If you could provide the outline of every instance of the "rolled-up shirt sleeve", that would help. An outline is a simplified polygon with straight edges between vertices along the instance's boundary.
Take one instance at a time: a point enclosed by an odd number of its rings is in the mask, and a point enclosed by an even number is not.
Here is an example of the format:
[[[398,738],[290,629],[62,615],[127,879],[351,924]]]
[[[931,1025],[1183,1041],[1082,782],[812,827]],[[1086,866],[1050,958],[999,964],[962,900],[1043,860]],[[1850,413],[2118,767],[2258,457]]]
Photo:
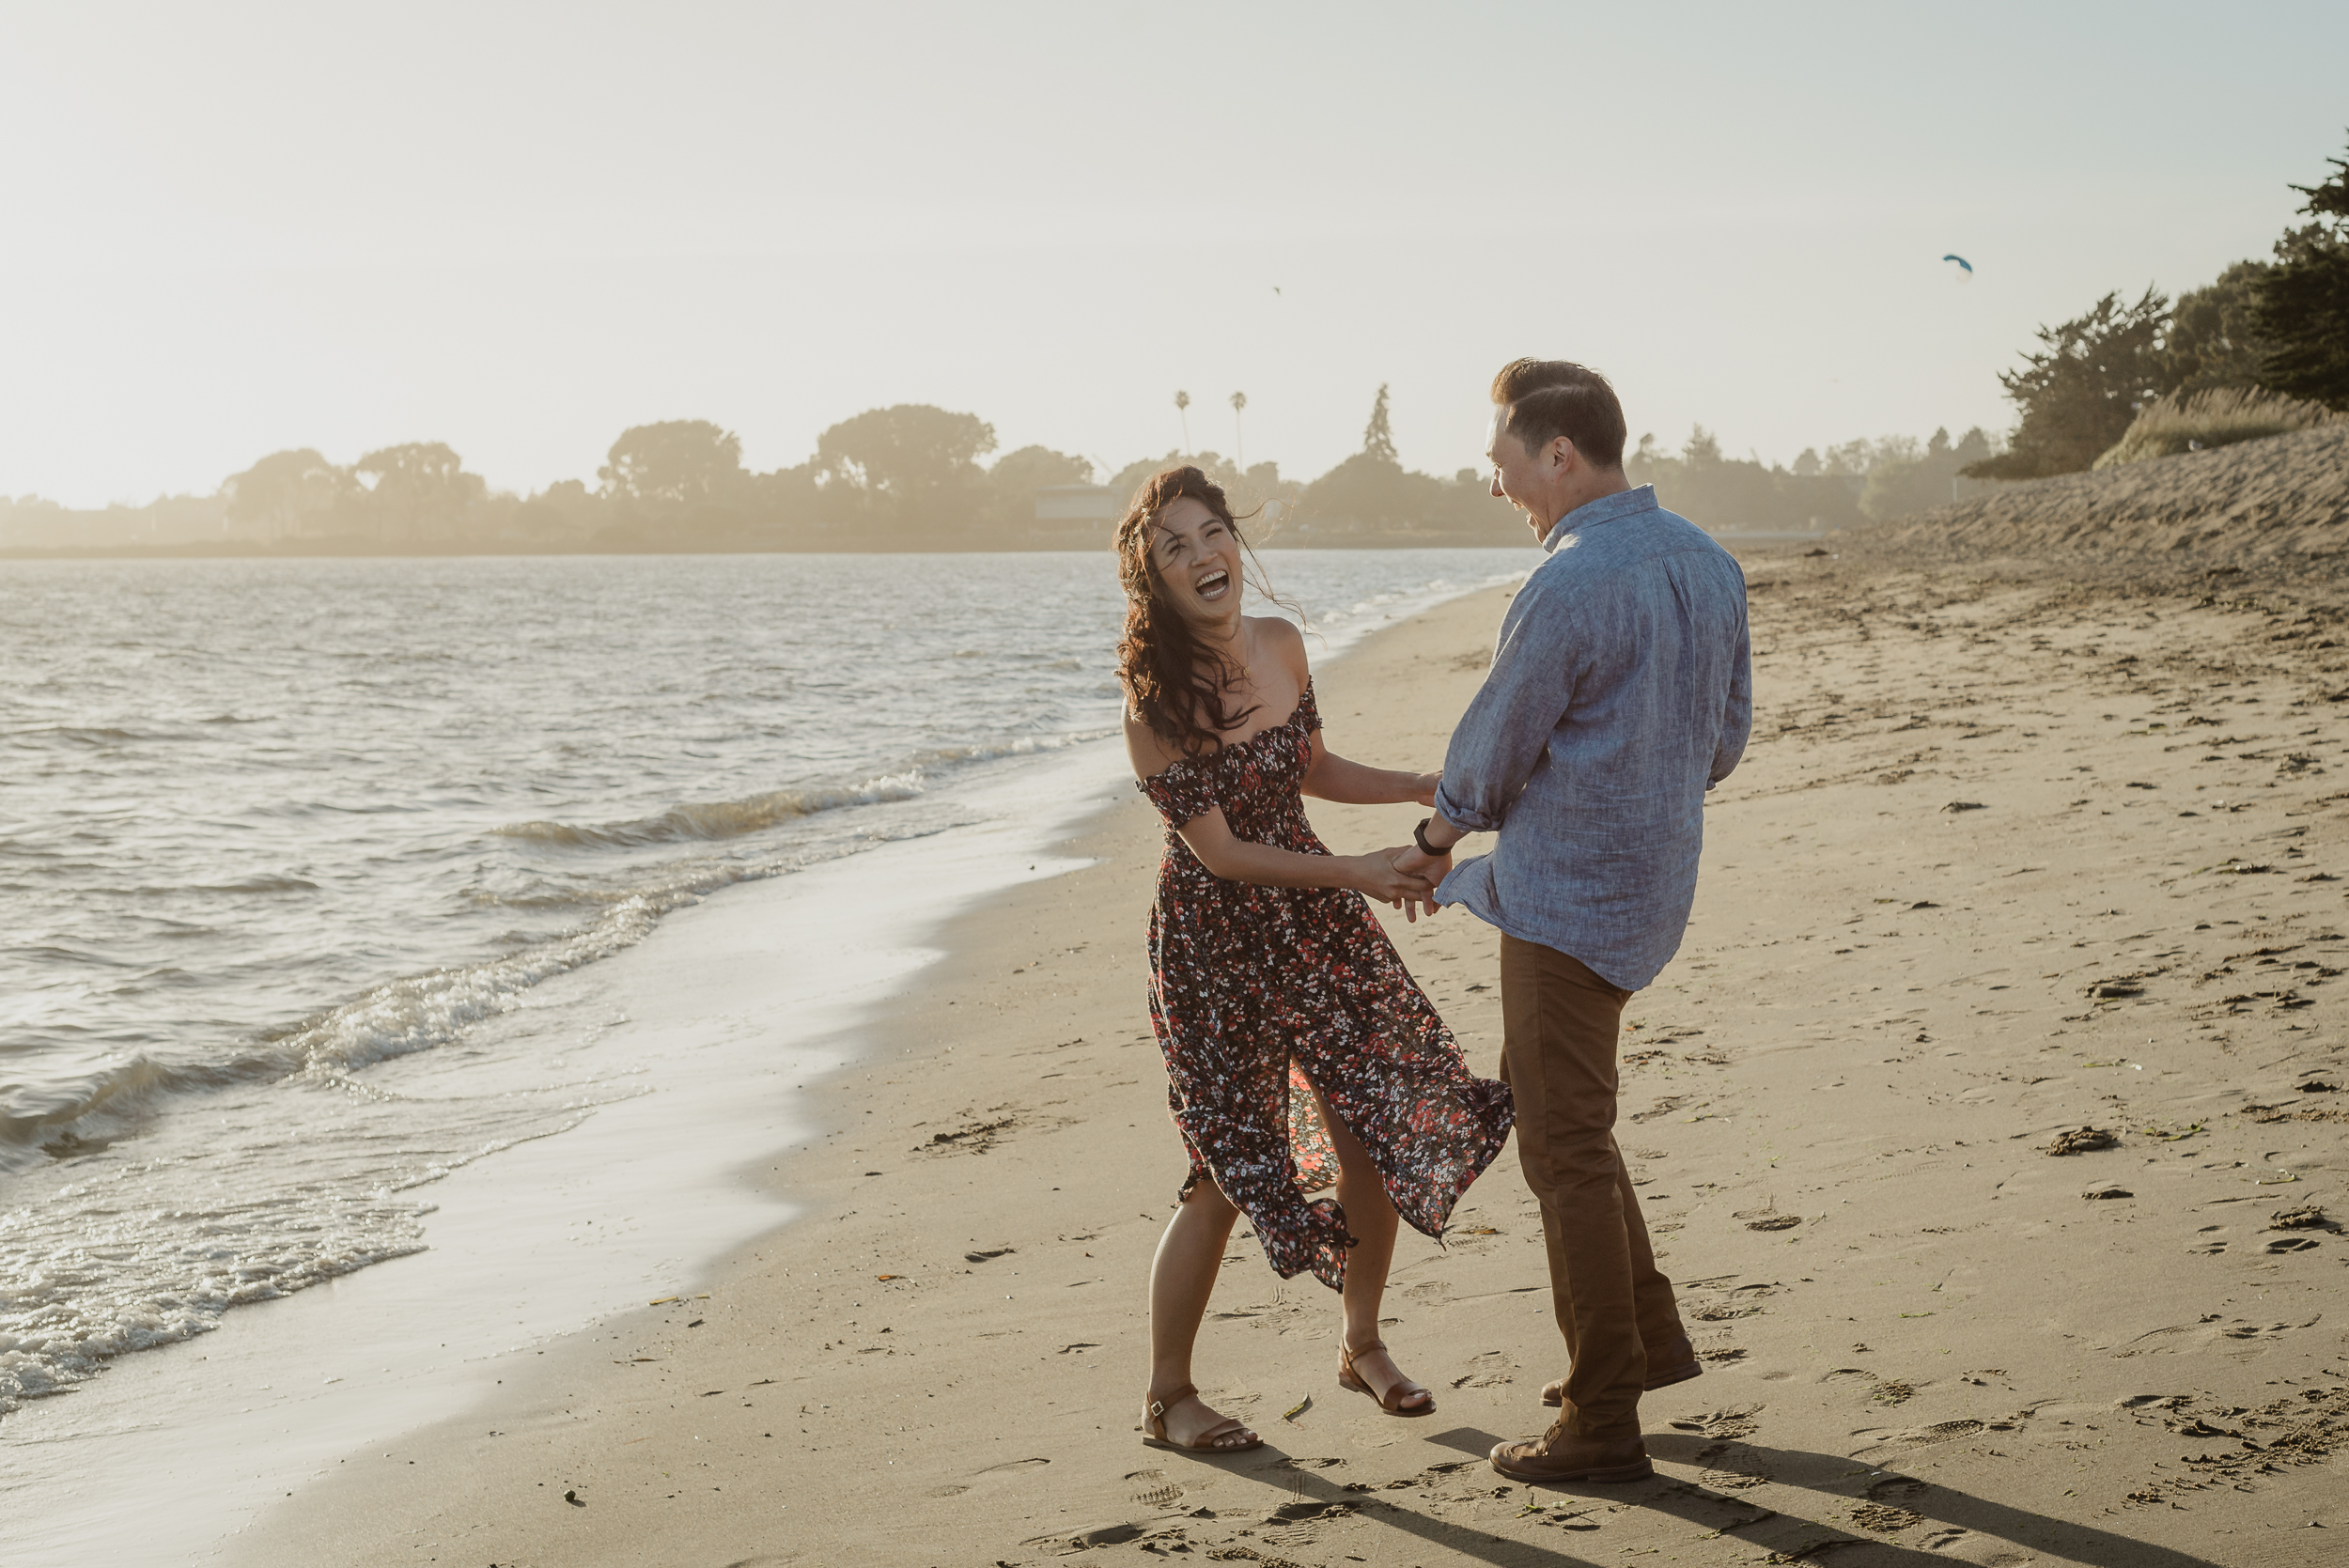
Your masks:
[[[1530,583],[1517,596],[1503,620],[1488,675],[1458,724],[1448,747],[1434,807],[1447,823],[1467,831],[1498,831],[1542,757],[1571,700],[1570,619],[1559,596]]]
[[[1752,682],[1750,658],[1750,622],[1741,616],[1725,706],[1721,732],[1708,777],[1708,788],[1728,777],[1738,765],[1750,736],[1752,718]]]

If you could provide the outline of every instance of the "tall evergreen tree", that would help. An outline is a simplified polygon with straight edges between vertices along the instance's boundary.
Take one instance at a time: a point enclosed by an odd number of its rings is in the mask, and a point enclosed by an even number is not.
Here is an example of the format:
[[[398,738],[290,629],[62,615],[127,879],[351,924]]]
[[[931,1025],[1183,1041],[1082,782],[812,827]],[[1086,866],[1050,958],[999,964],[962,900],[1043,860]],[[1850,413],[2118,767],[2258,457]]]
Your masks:
[[[1389,464],[1399,465],[1399,457],[1392,436],[1389,413],[1389,384],[1381,383],[1364,434],[1362,450],[1366,455]]]
[[[2349,161],[2328,160],[2335,174],[2318,187],[2293,187],[2309,198],[2300,210],[2315,221],[2287,233],[2275,246],[2276,265],[2261,284],[2253,317],[2258,332],[2274,345],[2262,365],[2262,381],[2270,388],[2340,409],[2349,409]]]
[[[2022,415],[2009,450],[1963,471],[1975,477],[2025,478],[2086,470],[2127,430],[2139,406],[2169,390],[2170,370],[2161,353],[2170,316],[2168,298],[2150,287],[2135,304],[2122,304],[2118,293],[2108,293],[2082,317],[2037,331],[2044,351],[2028,353],[2023,369],[2001,373],[2000,381]]]

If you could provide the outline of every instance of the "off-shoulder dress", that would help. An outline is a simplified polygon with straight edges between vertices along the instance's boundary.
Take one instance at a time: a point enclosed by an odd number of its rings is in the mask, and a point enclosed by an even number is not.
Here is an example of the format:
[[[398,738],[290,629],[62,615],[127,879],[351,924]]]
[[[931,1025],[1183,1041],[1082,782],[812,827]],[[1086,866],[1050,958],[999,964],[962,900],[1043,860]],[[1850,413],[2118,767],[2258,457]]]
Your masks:
[[[1309,684],[1289,719],[1243,741],[1177,762],[1138,784],[1166,818],[1167,832],[1149,929],[1152,1021],[1169,1070],[1171,1110],[1190,1159],[1182,1195],[1207,1177],[1250,1219],[1271,1265],[1283,1279],[1308,1270],[1333,1289],[1342,1287],[1349,1234],[1339,1203],[1308,1196],[1333,1185],[1337,1161],[1315,1105],[1314,1089],[1369,1153],[1401,1218],[1439,1240],[1456,1200],[1497,1155],[1513,1126],[1513,1103],[1506,1084],[1471,1076],[1449,1030],[1410,975],[1362,895],[1349,890],[1263,886],[1217,878],[1192,853],[1175,830],[1220,806],[1235,837],[1299,853],[1328,855],[1304,815],[1301,787],[1320,722]]]

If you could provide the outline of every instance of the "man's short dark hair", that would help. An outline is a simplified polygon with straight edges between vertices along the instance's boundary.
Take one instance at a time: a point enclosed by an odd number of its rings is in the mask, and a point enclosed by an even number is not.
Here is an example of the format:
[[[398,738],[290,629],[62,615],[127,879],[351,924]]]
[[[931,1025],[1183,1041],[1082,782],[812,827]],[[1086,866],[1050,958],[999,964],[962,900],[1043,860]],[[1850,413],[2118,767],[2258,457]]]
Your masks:
[[[1508,411],[1503,428],[1531,453],[1540,451],[1560,435],[1565,436],[1590,463],[1602,470],[1621,467],[1627,427],[1621,405],[1609,380],[1601,374],[1577,363],[1522,358],[1508,364],[1495,376],[1490,392],[1493,403]]]

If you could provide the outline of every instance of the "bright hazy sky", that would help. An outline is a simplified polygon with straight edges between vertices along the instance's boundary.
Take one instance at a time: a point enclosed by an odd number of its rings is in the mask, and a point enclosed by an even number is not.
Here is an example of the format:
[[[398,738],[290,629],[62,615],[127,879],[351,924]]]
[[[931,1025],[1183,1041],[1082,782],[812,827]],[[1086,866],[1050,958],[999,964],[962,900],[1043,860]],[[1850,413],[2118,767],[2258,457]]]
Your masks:
[[[1405,461],[1441,474],[1479,461],[1488,378],[1517,353],[1579,358],[1615,378],[1632,426],[1677,445],[1696,421],[1768,460],[1855,436],[2010,423],[1996,380],[2040,323],[2076,315],[2106,289],[2187,288],[2271,244],[2349,128],[2349,5],[2315,4],[0,4],[0,490],[88,505],[211,488],[267,451],[306,444],[340,462],[403,440],[445,440],[501,489],[588,478],[627,425],[699,416],[739,431],[754,468],[802,461],[827,424],[886,402],[931,402],[991,420],[1003,450],[1036,442],[1117,465],[1179,444],[1174,391],[1189,390],[1193,445],[1233,450],[1232,390],[1247,392],[1245,455],[1309,478],[1353,449],[1382,380]]]

